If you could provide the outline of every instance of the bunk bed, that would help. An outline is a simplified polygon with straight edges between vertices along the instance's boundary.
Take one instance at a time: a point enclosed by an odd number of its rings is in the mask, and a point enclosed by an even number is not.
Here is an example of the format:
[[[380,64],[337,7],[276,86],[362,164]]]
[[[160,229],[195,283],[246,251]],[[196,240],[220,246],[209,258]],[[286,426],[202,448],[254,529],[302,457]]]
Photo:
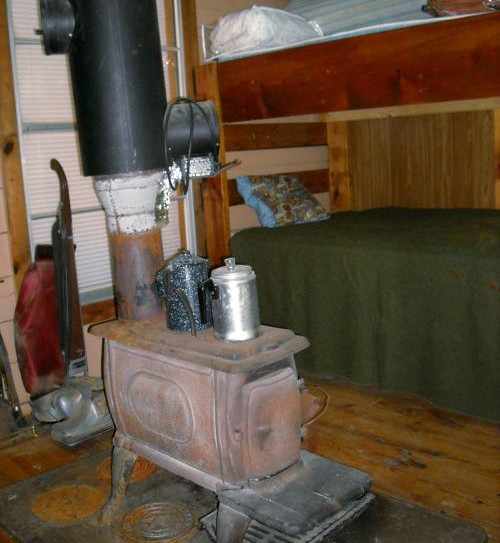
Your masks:
[[[241,202],[233,181],[226,174],[202,184],[199,220],[203,225],[207,253],[214,265],[231,252],[256,267],[263,322],[290,327],[310,338],[314,347],[298,362],[302,373],[330,377],[344,377],[365,384],[420,394],[444,406],[489,419],[500,420],[498,356],[500,352],[500,216],[495,208],[495,164],[494,111],[500,107],[500,14],[487,14],[290,49],[219,63],[210,63],[196,68],[197,98],[214,100],[222,121],[221,156],[235,151],[327,145],[329,158],[329,169],[296,173],[313,194],[328,192],[331,210],[337,212],[327,222],[274,229],[253,229],[236,234],[231,247],[230,207]],[[433,188],[435,193],[445,194],[434,207],[487,208],[465,211],[393,209],[409,207],[402,187],[384,187],[384,173],[365,175],[362,183],[351,171],[359,165],[349,164],[352,124],[359,120],[400,118],[444,113],[458,116],[470,111],[486,112],[478,132],[467,144],[485,150],[478,169],[460,190]],[[321,113],[321,122],[285,122],[280,118]],[[348,258],[356,260],[355,265],[345,266]],[[459,156],[461,142],[453,155]]]

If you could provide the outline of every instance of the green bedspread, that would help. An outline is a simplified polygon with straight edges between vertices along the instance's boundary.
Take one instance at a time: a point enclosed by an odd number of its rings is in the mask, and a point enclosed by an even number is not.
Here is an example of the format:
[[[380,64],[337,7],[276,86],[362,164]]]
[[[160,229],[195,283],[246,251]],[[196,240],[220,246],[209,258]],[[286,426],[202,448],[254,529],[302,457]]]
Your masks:
[[[255,228],[237,233],[232,240],[232,250],[238,262],[250,264],[256,270],[262,323],[289,328],[309,338],[312,347],[298,357],[298,365],[303,374],[347,378],[358,383],[375,385],[384,389],[416,393],[446,407],[489,419],[500,420],[500,212],[485,210],[416,210],[390,208],[358,212],[337,213],[325,222],[271,229]]]

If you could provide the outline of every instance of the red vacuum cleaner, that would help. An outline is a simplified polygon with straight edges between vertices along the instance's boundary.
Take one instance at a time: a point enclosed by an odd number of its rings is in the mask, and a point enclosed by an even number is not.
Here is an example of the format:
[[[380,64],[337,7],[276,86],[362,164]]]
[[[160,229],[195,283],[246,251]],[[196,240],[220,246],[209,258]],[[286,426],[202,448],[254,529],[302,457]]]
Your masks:
[[[88,377],[88,367],[85,349],[78,290],[70,204],[67,180],[62,167],[57,160],[51,160],[51,167],[57,173],[60,184],[60,202],[56,221],[52,231],[52,246],[37,246],[35,260],[28,270],[23,280],[15,312],[15,336],[17,356],[25,389],[29,393],[33,415],[39,422],[54,423],[50,433],[54,439],[70,447],[113,427],[104,396],[102,379]]]

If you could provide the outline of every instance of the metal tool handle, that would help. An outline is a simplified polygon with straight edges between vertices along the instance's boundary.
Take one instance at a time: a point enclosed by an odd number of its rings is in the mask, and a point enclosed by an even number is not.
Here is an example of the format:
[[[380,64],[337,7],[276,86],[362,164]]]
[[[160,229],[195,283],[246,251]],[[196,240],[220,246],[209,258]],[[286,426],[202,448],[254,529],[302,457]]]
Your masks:
[[[5,398],[8,402],[10,406],[16,423],[18,427],[23,427],[27,425],[27,423],[22,414],[13,376],[11,367],[8,355],[2,335],[0,334],[0,381],[4,381],[7,391],[7,398]]]

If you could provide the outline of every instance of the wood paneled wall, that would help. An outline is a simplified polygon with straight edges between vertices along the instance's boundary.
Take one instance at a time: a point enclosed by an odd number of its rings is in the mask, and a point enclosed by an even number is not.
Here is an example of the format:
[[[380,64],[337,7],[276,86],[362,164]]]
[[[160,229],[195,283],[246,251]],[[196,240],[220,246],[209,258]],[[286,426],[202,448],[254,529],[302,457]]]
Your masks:
[[[16,113],[14,84],[10,51],[8,26],[7,7],[6,2],[0,2],[0,9],[0,167],[0,184],[5,191],[5,196],[7,211],[8,228],[12,236],[10,245],[13,267],[14,281],[17,289],[19,289],[24,274],[30,263],[31,259],[24,189],[21,166],[21,158]]]
[[[319,124],[309,120],[295,130],[291,125],[267,124],[253,124],[227,125],[226,133],[233,149],[251,147],[251,151],[234,151],[226,155],[243,160],[241,166],[231,171],[229,178],[239,174],[257,175],[329,168],[330,176],[330,206],[332,210],[363,209],[387,206],[400,206],[418,208],[455,208],[459,207],[480,208],[500,208],[500,112],[488,110],[415,114],[400,116],[389,115],[355,120],[334,120],[327,123],[326,137]],[[248,215],[246,210],[231,210],[232,221],[242,228]],[[267,147],[293,146],[296,138],[296,145],[306,145],[305,139],[311,130],[316,139],[312,138],[310,147],[268,149]],[[287,131],[297,132],[294,140]],[[240,221],[237,212],[243,217]]]
[[[495,208],[495,182],[498,174],[495,153],[495,116],[493,111],[479,111],[357,121],[348,123],[348,155],[352,209],[364,209],[383,206],[428,207],[458,207]]]

